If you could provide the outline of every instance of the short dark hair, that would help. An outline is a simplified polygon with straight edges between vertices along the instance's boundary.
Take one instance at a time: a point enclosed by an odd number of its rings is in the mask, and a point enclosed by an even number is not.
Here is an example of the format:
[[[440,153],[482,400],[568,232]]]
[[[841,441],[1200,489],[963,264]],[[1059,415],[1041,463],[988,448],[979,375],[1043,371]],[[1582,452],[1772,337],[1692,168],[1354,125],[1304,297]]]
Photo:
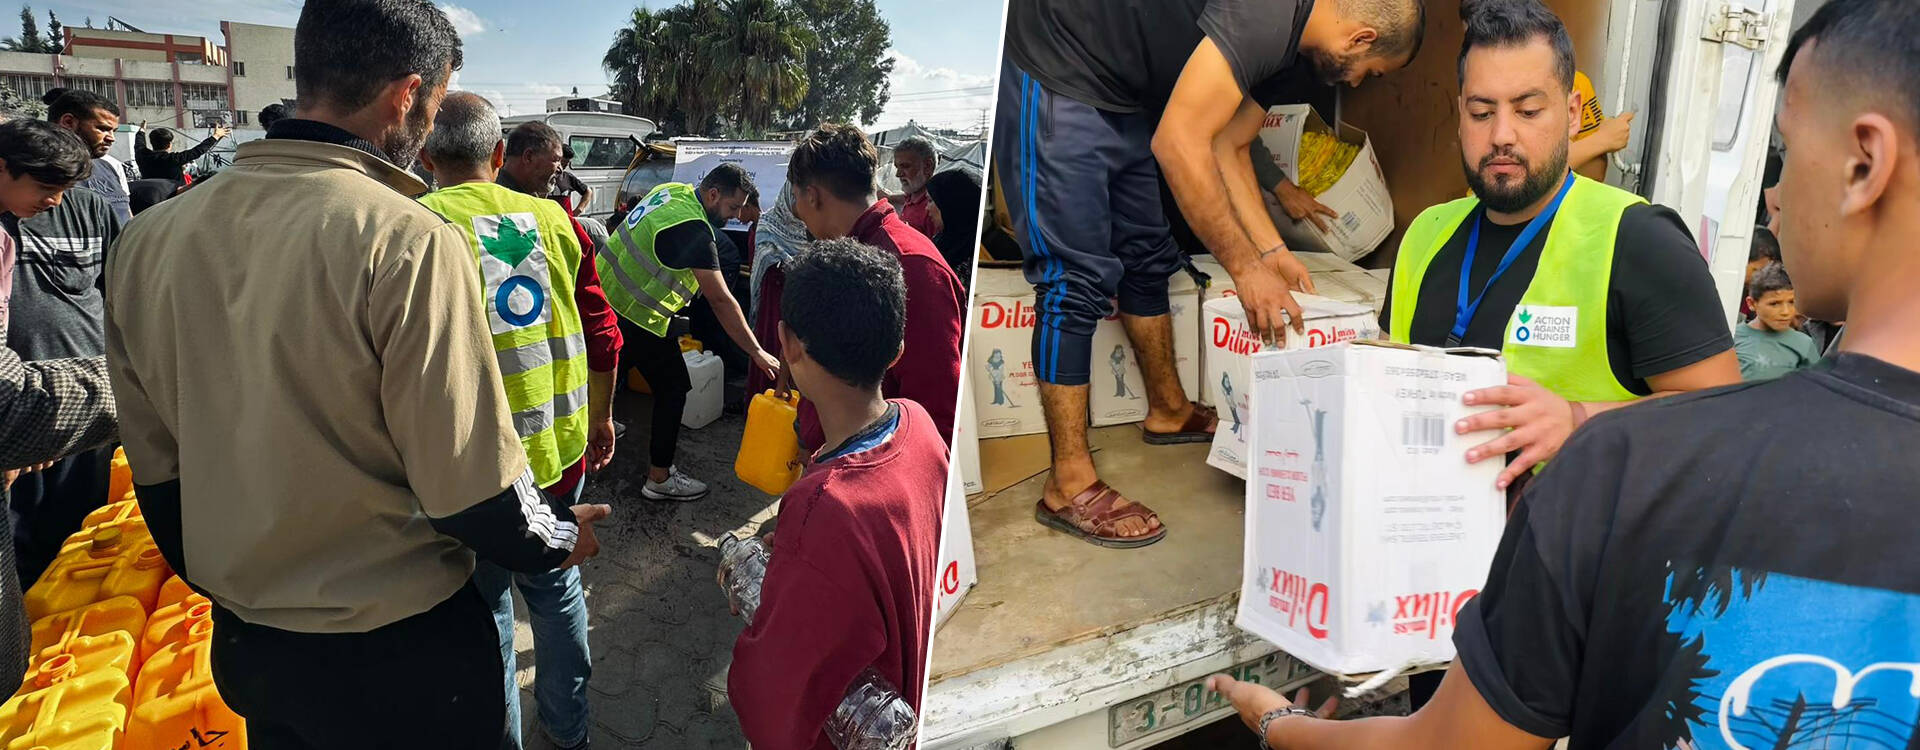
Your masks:
[[[562,157],[569,162],[573,161],[577,155],[571,143],[562,143]]]
[[[1782,261],[1780,246],[1774,234],[1766,226],[1756,226],[1751,242],[1748,263],[1764,259],[1777,263]]]
[[[1338,0],[1337,5],[1342,14],[1374,29],[1378,35],[1372,49],[1374,55],[1385,59],[1414,58],[1424,44],[1425,20],[1425,0]]]
[[[1793,290],[1793,285],[1783,265],[1776,263],[1770,263],[1756,272],[1748,283],[1746,292],[1749,298],[1756,301],[1760,300],[1765,294],[1776,291]]]
[[[463,64],[462,42],[445,13],[426,0],[308,0],[302,9],[295,31],[294,47],[296,95],[304,107],[323,102],[351,113],[369,104],[385,86],[398,79],[417,73],[423,80],[420,96],[445,84],[450,70],[459,70]]]
[[[170,147],[174,140],[174,135],[172,131],[163,127],[155,130],[149,136],[153,148],[159,150],[164,150]]]
[[[1468,0],[1461,5],[1461,17],[1464,24],[1463,40],[1457,64],[1457,76],[1463,85],[1466,56],[1475,47],[1511,47],[1524,45],[1539,40],[1546,42],[1554,53],[1556,62],[1555,73],[1557,80],[1570,92],[1574,85],[1575,63],[1573,44],[1564,24],[1556,15],[1537,0]]]
[[[1872,92],[1893,97],[1902,111],[1887,113],[1905,118],[1909,127],[1920,127],[1920,16],[1915,13],[1911,0],[1832,0],[1821,6],[1792,36],[1775,75],[1782,84],[1810,40],[1822,41],[1812,53],[1825,71],[1845,81],[1828,87],[1837,90]]]
[[[14,177],[28,176],[39,182],[51,185],[73,185],[91,174],[93,153],[73,132],[42,120],[22,118],[0,123],[0,160],[4,160],[6,171]]]
[[[41,100],[42,103],[50,106],[71,89],[64,87],[55,87],[49,89],[42,95]]]
[[[904,152],[920,154],[922,158],[930,162],[937,162],[937,153],[930,141],[916,136],[905,139],[893,148],[896,153]]]
[[[111,100],[91,91],[76,89],[67,89],[50,103],[47,118],[51,122],[58,122],[63,116],[71,114],[77,119],[84,121],[96,119],[95,112],[106,112],[117,118],[121,115],[119,108]]]
[[[521,123],[510,131],[506,139],[505,156],[515,157],[537,148],[543,149],[550,146],[563,146],[562,140],[558,132],[545,123],[536,120]]]
[[[699,190],[718,189],[724,194],[729,195],[740,192],[744,192],[750,195],[757,193],[757,187],[750,173],[736,163],[726,162],[720,164],[708,172],[697,186]]]
[[[266,106],[259,111],[257,121],[264,128],[270,127],[279,120],[286,119],[289,115],[284,104],[280,103],[274,103]]]
[[[797,187],[806,187],[819,182],[829,193],[842,200],[860,202],[873,194],[874,177],[878,164],[877,151],[858,128],[849,124],[823,124],[799,143],[790,158],[787,172],[789,181]]]
[[[779,312],[789,331],[805,346],[809,357],[841,381],[859,388],[877,388],[902,347],[906,314],[906,292],[901,267],[895,255],[848,238],[815,242],[782,265],[786,279]]]

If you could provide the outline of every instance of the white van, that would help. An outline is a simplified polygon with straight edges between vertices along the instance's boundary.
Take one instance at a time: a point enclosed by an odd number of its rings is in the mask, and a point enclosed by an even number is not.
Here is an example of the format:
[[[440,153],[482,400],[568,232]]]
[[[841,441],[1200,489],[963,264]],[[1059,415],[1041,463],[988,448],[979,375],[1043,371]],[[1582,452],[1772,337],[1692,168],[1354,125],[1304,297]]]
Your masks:
[[[644,118],[612,113],[582,112],[550,112],[538,114],[513,116],[501,119],[503,128],[508,132],[523,122],[541,121],[554,128],[575,153],[569,167],[592,191],[590,202],[579,208],[578,215],[604,219],[613,213],[621,182],[640,153],[643,141],[658,129],[656,123]]]
[[[1232,624],[1241,576],[1241,484],[1201,463],[1194,447],[1191,472],[1167,470],[1180,447],[1143,450],[1137,434],[1094,429],[1088,437],[1117,485],[1148,489],[1140,499],[1184,518],[1165,541],[1141,550],[1112,551],[1074,542],[1052,544],[1031,511],[1046,469],[1044,435],[982,441],[986,491],[968,500],[979,582],[934,635],[920,746],[929,750],[1012,748],[1141,750],[1232,715],[1231,706],[1204,690],[1202,679],[1226,671],[1285,689],[1324,678]],[[1614,158],[1608,181],[1675,209],[1691,226],[1712,270],[1729,322],[1736,313],[1778,88],[1772,76],[1791,29],[1793,0],[1543,0],[1566,22],[1576,46],[1579,68],[1594,81],[1606,113],[1637,112],[1631,145]],[[1334,116],[1369,132],[1386,176],[1399,229],[1425,208],[1463,194],[1456,117],[1459,0],[1427,0],[1427,47],[1408,68],[1343,92]]]

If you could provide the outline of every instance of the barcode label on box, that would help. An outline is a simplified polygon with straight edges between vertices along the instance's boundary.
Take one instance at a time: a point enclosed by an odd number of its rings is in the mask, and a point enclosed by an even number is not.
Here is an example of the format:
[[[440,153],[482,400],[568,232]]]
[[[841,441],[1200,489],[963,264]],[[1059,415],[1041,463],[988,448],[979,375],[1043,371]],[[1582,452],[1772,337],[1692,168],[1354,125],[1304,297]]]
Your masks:
[[[1442,415],[1429,413],[1403,413],[1403,446],[1412,449],[1422,449],[1422,452],[1435,451],[1443,446],[1445,441],[1445,421]]]
[[[1354,213],[1349,211],[1342,216],[1341,221],[1348,232],[1357,232],[1360,227],[1360,218]]]

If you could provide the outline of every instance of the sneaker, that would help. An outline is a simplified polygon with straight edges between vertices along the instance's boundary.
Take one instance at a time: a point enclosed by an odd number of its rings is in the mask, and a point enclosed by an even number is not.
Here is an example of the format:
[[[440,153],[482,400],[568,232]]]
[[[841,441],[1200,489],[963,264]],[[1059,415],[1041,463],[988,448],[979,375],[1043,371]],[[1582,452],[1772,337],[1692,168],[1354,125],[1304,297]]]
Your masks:
[[[649,500],[686,502],[695,501],[705,497],[710,492],[707,484],[682,473],[676,466],[670,468],[669,476],[665,481],[655,482],[649,478],[642,488],[642,495]]]

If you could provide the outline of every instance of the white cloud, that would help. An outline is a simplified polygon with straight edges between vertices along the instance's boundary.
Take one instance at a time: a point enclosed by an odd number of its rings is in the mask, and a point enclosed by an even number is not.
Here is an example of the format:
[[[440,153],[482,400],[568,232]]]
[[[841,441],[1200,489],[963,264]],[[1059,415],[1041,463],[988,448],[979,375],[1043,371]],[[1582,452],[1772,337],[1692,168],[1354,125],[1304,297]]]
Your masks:
[[[887,55],[895,62],[890,78],[890,99],[885,109],[871,129],[878,130],[901,126],[910,120],[931,128],[972,129],[978,125],[983,108],[990,118],[995,99],[994,75],[963,72],[943,67],[928,67],[897,49],[889,49]]]
[[[447,16],[458,34],[462,36],[475,35],[485,32],[488,27],[488,23],[472,10],[461,6],[449,4],[441,4],[440,8]]]

